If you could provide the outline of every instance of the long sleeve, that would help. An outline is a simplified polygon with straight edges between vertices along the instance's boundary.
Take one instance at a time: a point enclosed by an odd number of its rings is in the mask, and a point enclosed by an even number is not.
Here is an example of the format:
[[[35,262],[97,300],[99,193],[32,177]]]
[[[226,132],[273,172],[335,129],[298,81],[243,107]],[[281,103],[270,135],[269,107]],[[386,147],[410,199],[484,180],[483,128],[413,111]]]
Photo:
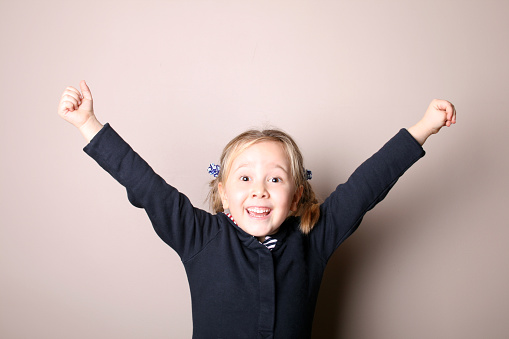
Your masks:
[[[365,214],[384,198],[400,177],[418,160],[425,155],[424,150],[406,129],[402,129],[377,152],[359,166],[344,184],[339,185],[336,189],[325,201],[321,207],[321,217],[312,235],[313,246],[322,250],[324,254],[324,259],[327,260],[341,243],[356,230]]]
[[[113,129],[110,125],[106,124],[84,149],[97,163],[127,189],[129,201],[135,206],[145,209],[158,235],[179,254],[183,260],[192,256],[201,250],[219,231],[217,218],[204,211],[194,208],[188,198],[163,180]]]

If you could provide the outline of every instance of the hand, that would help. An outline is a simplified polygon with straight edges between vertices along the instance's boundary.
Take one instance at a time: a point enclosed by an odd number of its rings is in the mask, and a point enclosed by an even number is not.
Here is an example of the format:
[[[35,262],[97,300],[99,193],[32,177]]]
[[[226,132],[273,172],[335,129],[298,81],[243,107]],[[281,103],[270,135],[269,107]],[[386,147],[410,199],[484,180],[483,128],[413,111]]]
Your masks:
[[[456,122],[456,110],[453,104],[448,101],[436,99],[431,102],[422,119],[415,125],[408,129],[408,130],[422,146],[430,135],[438,133],[442,127],[446,126],[449,127]]]
[[[63,93],[58,108],[58,114],[65,120],[77,127],[86,139],[89,141],[93,138],[93,136],[104,126],[98,122],[93,111],[93,101],[91,92],[85,81],[83,79],[80,83],[81,94],[75,87],[67,87]]]
[[[433,134],[438,133],[441,128],[445,126],[450,127],[451,125],[456,123],[456,111],[454,105],[448,101],[436,99],[432,101],[420,123],[424,124],[427,129]]]
[[[74,87],[67,87],[63,93],[59,104],[58,113],[63,119],[69,122],[79,129],[84,124],[94,115],[93,106],[93,101],[91,93],[85,81],[83,79],[80,83],[80,87],[83,94]]]

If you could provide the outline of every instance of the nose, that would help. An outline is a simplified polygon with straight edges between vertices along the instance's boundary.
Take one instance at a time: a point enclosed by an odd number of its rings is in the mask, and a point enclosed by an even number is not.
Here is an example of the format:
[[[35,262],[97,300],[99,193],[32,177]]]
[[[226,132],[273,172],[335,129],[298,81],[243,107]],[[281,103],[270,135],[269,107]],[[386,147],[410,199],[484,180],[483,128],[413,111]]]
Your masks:
[[[251,195],[252,197],[261,198],[268,198],[269,196],[269,192],[267,191],[265,183],[262,181],[263,182],[258,182],[253,184],[252,187]]]

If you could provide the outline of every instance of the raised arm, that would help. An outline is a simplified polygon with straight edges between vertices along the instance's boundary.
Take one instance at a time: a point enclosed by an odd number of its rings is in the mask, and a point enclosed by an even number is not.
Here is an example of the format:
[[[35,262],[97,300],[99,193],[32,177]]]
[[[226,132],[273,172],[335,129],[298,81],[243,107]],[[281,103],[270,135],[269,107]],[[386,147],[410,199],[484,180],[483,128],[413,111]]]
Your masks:
[[[97,119],[94,113],[93,106],[93,100],[91,92],[85,81],[83,79],[80,83],[81,92],[73,87],[67,87],[63,93],[58,108],[58,113],[62,118],[78,128],[83,136],[88,142],[101,130],[103,126]]]
[[[105,170],[122,185],[126,188],[129,200],[136,207],[144,208],[148,215],[157,234],[180,255],[183,260],[191,257],[202,249],[205,244],[219,232],[218,218],[204,211],[194,208],[188,198],[166,182],[117,134],[109,124],[102,125],[95,116],[93,109],[93,102],[91,93],[85,81],[81,81],[80,86],[81,92],[72,87],[66,88],[59,103],[58,114],[64,119],[77,127],[88,143],[83,150],[89,155]]]
[[[316,225],[310,238],[316,242],[315,247],[322,249],[328,258],[339,245],[343,241],[358,227],[365,213],[371,209],[384,198],[400,177],[419,159],[425,154],[422,146],[429,136],[436,133],[444,126],[448,127],[456,123],[456,112],[454,107],[450,102],[443,100],[433,100],[422,119],[415,125],[407,130],[403,129],[390,140],[377,152],[357,168],[346,183],[339,185],[336,190],[321,206],[321,217],[319,221],[323,226]]]

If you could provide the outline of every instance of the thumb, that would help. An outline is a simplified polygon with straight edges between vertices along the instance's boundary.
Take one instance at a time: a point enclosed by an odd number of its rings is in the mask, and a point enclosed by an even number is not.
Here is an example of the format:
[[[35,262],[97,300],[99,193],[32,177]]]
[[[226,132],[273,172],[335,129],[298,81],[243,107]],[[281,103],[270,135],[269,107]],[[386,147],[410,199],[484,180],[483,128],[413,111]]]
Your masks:
[[[80,83],[80,87],[82,94],[85,99],[92,100],[92,95],[90,90],[88,86],[85,81],[86,80],[82,80]]]

